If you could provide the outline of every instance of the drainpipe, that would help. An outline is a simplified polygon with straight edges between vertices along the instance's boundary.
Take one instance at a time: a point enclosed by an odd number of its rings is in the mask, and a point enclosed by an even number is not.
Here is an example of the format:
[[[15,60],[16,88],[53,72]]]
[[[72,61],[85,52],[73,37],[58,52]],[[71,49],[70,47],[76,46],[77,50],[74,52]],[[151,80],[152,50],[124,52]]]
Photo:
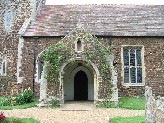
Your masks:
[[[34,45],[33,48],[33,59],[34,57],[33,64],[33,78],[32,89],[33,87],[32,91],[33,89],[33,97],[35,97],[35,78],[36,66],[36,62],[37,48],[37,38],[39,37],[34,37],[33,40]]]
[[[112,43],[112,36],[110,34],[109,40],[109,44],[111,47]]]
[[[112,36],[110,34],[109,41],[109,46],[112,46]],[[110,53],[112,51],[110,48]]]

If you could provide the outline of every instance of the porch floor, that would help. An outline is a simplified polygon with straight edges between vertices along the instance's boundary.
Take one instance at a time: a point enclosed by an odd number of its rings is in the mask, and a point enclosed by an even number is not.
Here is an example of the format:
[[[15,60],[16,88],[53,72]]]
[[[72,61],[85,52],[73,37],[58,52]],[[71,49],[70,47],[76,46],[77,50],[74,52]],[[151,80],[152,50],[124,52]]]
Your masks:
[[[95,109],[97,107],[94,105],[94,101],[67,101],[63,104],[62,104],[60,109],[63,111],[86,111]]]

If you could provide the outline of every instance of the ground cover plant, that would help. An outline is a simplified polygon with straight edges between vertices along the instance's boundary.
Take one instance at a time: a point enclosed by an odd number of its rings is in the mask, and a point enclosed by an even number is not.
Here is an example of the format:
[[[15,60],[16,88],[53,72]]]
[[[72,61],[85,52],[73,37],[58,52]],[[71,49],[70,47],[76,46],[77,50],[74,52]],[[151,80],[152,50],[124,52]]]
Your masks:
[[[0,106],[0,109],[4,110],[8,110],[19,109],[24,109],[32,107],[35,107],[38,103],[38,99],[32,99],[34,100],[30,103],[20,105],[10,106]]]
[[[7,118],[3,120],[0,120],[0,123],[41,123],[39,121],[32,118]]]
[[[35,106],[38,102],[33,96],[33,92],[30,88],[30,87],[26,89],[21,93],[15,92],[14,89],[15,91],[14,87],[15,88],[13,81],[14,76],[12,75],[8,75],[6,76],[0,76],[0,109],[7,109],[5,110],[18,109],[27,108]]]
[[[27,89],[26,89],[21,93],[14,94],[12,93],[13,94],[8,93],[3,95],[2,97],[1,95],[1,99],[0,106],[12,106],[26,104],[27,103],[31,103],[33,100],[33,93],[31,89],[29,88]]]
[[[119,107],[122,108],[130,109],[135,110],[145,110],[145,106],[146,100],[145,98],[140,98],[142,97],[138,98],[137,97],[133,98],[135,97],[131,98],[123,97],[125,98],[120,98],[119,101]]]
[[[119,99],[119,103],[118,106],[113,105],[111,102],[107,101],[101,103],[97,105],[98,107],[109,108],[122,108],[136,110],[145,110],[145,105],[146,99],[144,98],[130,97],[132,98],[128,97],[124,97]]]
[[[59,99],[54,97],[53,99],[52,97],[52,100],[50,102],[51,105],[48,107],[53,108],[59,108],[60,106],[60,104]]]
[[[0,123],[39,123],[39,121],[32,118],[16,118],[10,117],[12,118],[5,117],[4,113],[1,112],[0,115]]]
[[[29,108],[35,106],[38,102],[38,100],[33,98],[33,93],[31,89],[29,88],[27,89],[26,89],[21,93],[11,94],[8,92],[0,95],[0,109],[8,110],[17,109]]]
[[[111,123],[145,123],[145,117],[143,116],[136,116],[132,117],[117,117],[113,118],[108,122]]]

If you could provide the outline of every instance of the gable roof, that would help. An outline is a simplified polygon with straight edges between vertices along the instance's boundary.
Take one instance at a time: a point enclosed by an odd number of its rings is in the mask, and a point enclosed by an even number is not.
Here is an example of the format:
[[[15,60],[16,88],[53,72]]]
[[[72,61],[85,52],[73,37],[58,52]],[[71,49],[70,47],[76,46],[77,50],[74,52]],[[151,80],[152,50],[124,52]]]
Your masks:
[[[87,32],[88,31],[89,32],[93,35],[106,36],[112,35],[113,36],[164,36],[164,5],[45,5],[40,14],[36,17],[36,20],[31,22],[29,26],[27,28],[23,36],[63,36],[75,28],[79,20]]]

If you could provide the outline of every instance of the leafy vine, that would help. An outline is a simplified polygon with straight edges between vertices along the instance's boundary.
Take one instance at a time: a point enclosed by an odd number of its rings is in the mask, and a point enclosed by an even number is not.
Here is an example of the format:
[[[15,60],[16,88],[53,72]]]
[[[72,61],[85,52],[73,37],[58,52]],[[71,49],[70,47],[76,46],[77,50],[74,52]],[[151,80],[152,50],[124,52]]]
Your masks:
[[[70,38],[70,40],[69,37],[63,39],[57,43],[52,45],[45,50],[46,51],[41,52],[39,56],[41,60],[43,60],[46,67],[46,78],[48,82],[55,82],[56,84],[60,81],[58,79],[62,63],[69,61],[69,58],[74,58],[76,53],[75,53],[74,49],[71,49],[70,46],[68,46],[67,42],[69,41],[72,43],[71,46],[74,45],[74,38]],[[83,58],[87,61],[89,65],[91,61],[92,62],[97,65],[102,77],[105,79],[103,80],[110,82],[111,74],[111,67],[110,63],[109,56],[111,52],[112,47],[110,46],[104,46],[99,39],[94,36],[90,35],[91,34],[84,32],[86,33],[81,33],[77,36],[80,37],[81,37],[84,42],[84,47],[85,49],[82,54],[83,54]],[[66,40],[66,42],[63,41]]]
[[[65,42],[60,41],[56,44],[52,45],[45,50],[46,51],[41,52],[39,56],[42,61],[43,59],[46,69],[46,73],[45,78],[46,78],[48,82],[53,82],[57,83],[58,81],[59,74],[60,70],[60,68],[62,61],[66,59],[66,56],[70,53],[67,51],[69,51],[67,47],[64,43]]]

